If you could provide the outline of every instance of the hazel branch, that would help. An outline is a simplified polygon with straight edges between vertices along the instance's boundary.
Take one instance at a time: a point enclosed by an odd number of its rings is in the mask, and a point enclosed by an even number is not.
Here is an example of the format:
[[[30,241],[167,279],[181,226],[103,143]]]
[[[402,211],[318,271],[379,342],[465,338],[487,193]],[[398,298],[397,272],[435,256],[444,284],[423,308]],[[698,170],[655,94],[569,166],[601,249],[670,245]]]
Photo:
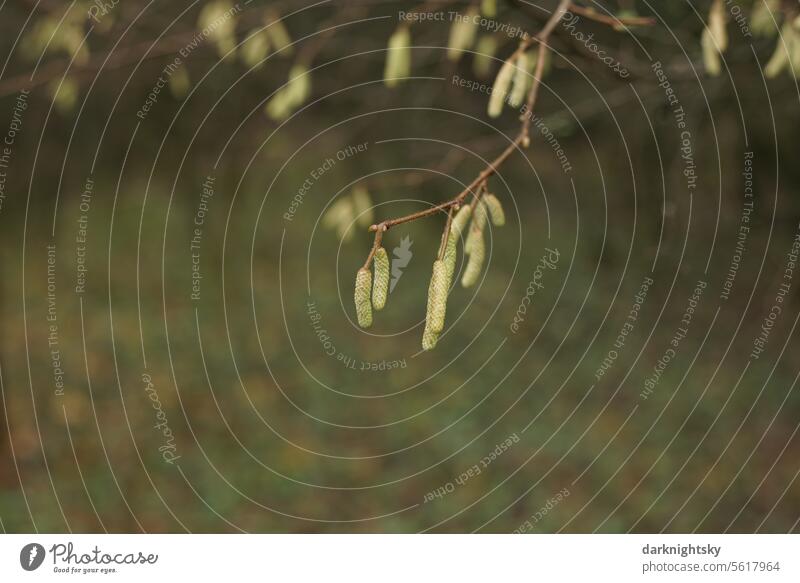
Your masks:
[[[521,42],[519,48],[507,59],[510,61],[515,59],[537,41],[541,47],[532,85],[528,94],[527,109],[522,118],[522,128],[514,140],[461,192],[452,199],[424,210],[401,217],[387,220],[372,225],[368,230],[376,232],[376,238],[387,230],[397,225],[427,217],[442,211],[458,208],[466,197],[495,174],[501,165],[522,145],[527,145],[529,141],[528,136],[531,119],[530,112],[535,104],[545,63],[545,51],[548,50],[547,41],[555,28],[563,17],[571,3],[570,0],[561,0],[558,6],[539,33],[535,36],[528,36]],[[374,253],[371,253],[366,265],[368,265]]]

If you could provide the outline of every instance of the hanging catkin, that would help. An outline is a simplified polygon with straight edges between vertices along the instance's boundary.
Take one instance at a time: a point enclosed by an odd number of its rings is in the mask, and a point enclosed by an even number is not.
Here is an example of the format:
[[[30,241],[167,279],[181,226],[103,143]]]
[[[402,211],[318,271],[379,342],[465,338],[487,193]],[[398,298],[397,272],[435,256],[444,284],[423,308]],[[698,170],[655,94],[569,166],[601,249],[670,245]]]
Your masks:
[[[489,18],[495,18],[497,13],[497,5],[496,0],[482,0],[481,5],[481,13],[485,16]]]
[[[453,219],[451,227],[453,232],[456,234],[456,238],[460,237],[467,225],[471,216],[472,210],[470,206],[466,205],[461,208]]]
[[[718,48],[715,44],[713,35],[708,27],[703,32],[701,38],[701,45],[704,64],[706,70],[709,75],[718,76],[721,72],[721,60]]]
[[[728,39],[726,17],[726,11],[722,0],[714,0],[709,13],[708,29],[715,42],[715,44],[720,53],[726,51],[728,44]]]
[[[480,233],[472,240],[470,249],[468,262],[463,274],[461,282],[463,287],[470,287],[476,283],[480,275],[485,258],[485,243],[482,232],[478,232]]]
[[[470,228],[465,244],[464,250],[466,254],[471,254],[474,241],[479,239],[483,240],[483,232],[487,218],[487,212],[484,204],[478,204],[475,209]]]
[[[362,328],[369,328],[372,324],[372,308],[370,296],[371,295],[372,277],[369,269],[361,268],[357,273],[354,296],[358,322]]]
[[[439,337],[439,333],[432,332],[426,324],[426,326],[423,334],[422,343],[423,350],[428,351],[434,349],[438,341]]]
[[[476,21],[479,12],[473,7],[463,15],[458,15],[450,30],[447,55],[449,60],[456,62],[462,57],[464,51],[470,49],[473,45],[477,30]]]
[[[476,76],[482,79],[488,77],[494,60],[494,56],[497,51],[498,45],[498,39],[493,35],[489,34],[485,34],[478,39],[473,57],[473,70]]]
[[[515,68],[513,62],[509,61],[505,61],[500,70],[495,80],[489,102],[488,109],[488,115],[493,118],[497,117],[502,113],[503,105],[506,99],[514,74]]]
[[[495,226],[504,226],[506,221],[505,214],[502,205],[497,197],[492,194],[485,194],[482,199],[485,204],[492,223]]]
[[[384,81],[387,87],[394,87],[405,77],[409,76],[411,64],[410,33],[408,27],[404,25],[400,25],[389,39],[388,44],[387,58],[384,73]]]
[[[800,42],[800,38],[796,37],[794,28],[788,20],[783,25],[781,32],[781,37],[776,44],[775,50],[764,69],[766,78],[774,78],[786,68],[790,61],[790,55],[794,45],[798,42]]]
[[[447,288],[449,289],[451,285],[453,275],[455,270],[457,258],[457,244],[459,236],[455,229],[452,224],[449,232],[443,260],[447,270]]]
[[[444,327],[448,291],[447,280],[447,269],[443,260],[436,260],[433,265],[433,271],[429,287],[426,320],[426,327],[436,334],[441,333]]]
[[[529,76],[527,71],[528,67],[527,55],[523,53],[517,58],[514,73],[512,89],[508,99],[508,102],[511,107],[517,108],[522,105],[526,95],[528,86]]]
[[[374,259],[374,277],[372,301],[375,310],[382,310],[386,304],[390,279],[390,261],[386,250],[381,246],[376,252]]]
[[[293,52],[292,41],[289,33],[282,21],[275,15],[271,15],[266,20],[267,27],[264,29],[276,51],[280,52],[284,55],[289,55]]]

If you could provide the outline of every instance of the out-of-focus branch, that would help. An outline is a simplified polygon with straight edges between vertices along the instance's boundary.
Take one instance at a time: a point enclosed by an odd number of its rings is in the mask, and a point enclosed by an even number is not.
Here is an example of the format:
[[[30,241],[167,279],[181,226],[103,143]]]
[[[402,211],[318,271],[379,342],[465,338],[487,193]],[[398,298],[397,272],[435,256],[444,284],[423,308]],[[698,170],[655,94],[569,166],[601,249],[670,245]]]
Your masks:
[[[554,29],[566,13],[571,0],[561,0],[558,6],[539,33],[534,36],[528,36],[521,42],[519,47],[507,60],[512,61],[527,50],[535,43],[540,44],[539,56],[533,78],[532,86],[529,91],[525,113],[521,117],[522,125],[519,133],[513,141],[461,192],[452,199],[416,213],[393,219],[388,219],[371,226],[370,230],[376,232],[376,237],[394,226],[433,215],[442,211],[458,208],[469,194],[485,183],[487,179],[497,172],[498,168],[521,146],[527,146],[529,142],[529,130],[531,122],[531,113],[536,102],[544,70],[546,52],[548,48],[547,42]],[[367,267],[373,254],[371,253],[365,265]]]

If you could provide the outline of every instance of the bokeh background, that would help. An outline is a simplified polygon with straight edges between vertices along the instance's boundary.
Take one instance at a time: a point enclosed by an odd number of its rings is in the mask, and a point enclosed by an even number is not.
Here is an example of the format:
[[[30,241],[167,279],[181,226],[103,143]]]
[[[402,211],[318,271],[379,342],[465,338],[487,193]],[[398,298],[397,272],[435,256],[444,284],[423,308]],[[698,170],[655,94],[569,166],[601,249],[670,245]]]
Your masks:
[[[491,42],[447,58],[453,14],[492,8],[461,2],[131,2],[0,1],[0,181],[1,343],[0,347],[0,524],[6,532],[716,532],[797,531],[800,515],[798,417],[798,288],[798,88],[791,61],[778,73],[763,71],[779,46],[793,47],[797,2],[720,1],[729,40],[717,75],[700,42],[713,2],[586,1],[599,16],[652,16],[653,25],[614,27],[587,16],[554,31],[530,149],[516,151],[489,182],[509,216],[505,227],[490,229],[490,257],[478,286],[451,290],[446,330],[435,351],[420,351],[428,282],[444,222],[442,215],[401,225],[386,233],[384,245],[400,266],[388,304],[368,331],[356,327],[352,283],[373,242],[364,224],[421,210],[456,195],[516,134],[520,121],[510,107],[497,120],[487,117],[487,87],[520,40],[513,30],[537,32],[557,3],[497,0],[497,13],[475,25]],[[383,79],[387,39],[414,9],[441,17],[411,24],[411,77],[389,89]],[[309,94],[281,120],[265,110],[298,64],[308,67]],[[261,33],[278,21],[290,36],[286,47]],[[202,29],[229,9],[231,15],[209,35]],[[600,59],[599,51],[622,65],[626,78]],[[755,8],[771,16],[754,31]],[[360,223],[352,205],[368,196]],[[486,84],[472,91],[457,80]]]

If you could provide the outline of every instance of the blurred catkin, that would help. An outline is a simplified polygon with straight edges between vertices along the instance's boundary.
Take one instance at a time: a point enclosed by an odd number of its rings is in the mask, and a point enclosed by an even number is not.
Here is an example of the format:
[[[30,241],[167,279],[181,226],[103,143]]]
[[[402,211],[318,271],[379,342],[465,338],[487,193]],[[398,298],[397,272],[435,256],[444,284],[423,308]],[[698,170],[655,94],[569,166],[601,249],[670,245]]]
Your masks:
[[[478,15],[477,9],[473,7],[467,11],[463,17],[457,18],[451,26],[447,54],[449,60],[456,62],[462,57],[464,51],[470,49],[473,45],[477,30],[476,19]]]
[[[523,53],[517,58],[514,73],[512,89],[508,99],[508,102],[511,107],[517,108],[521,106],[526,96],[529,80],[527,55]]]
[[[514,76],[515,68],[513,62],[509,61],[505,61],[500,70],[495,80],[490,98],[488,108],[488,115],[493,118],[498,117],[502,112],[504,103]]]
[[[449,289],[451,285],[457,259],[457,245],[459,236],[452,224],[451,226],[445,250],[443,260],[447,270],[447,288]]]
[[[438,341],[439,337],[439,333],[436,333],[430,330],[428,326],[426,325],[423,335],[422,344],[423,349],[427,351],[432,350],[436,345]]]
[[[470,254],[476,240],[483,239],[483,232],[487,218],[487,211],[484,204],[478,204],[475,209],[467,238],[464,246],[465,253]]]
[[[472,209],[468,204],[459,210],[453,220],[451,228],[458,238],[463,233],[468,223],[472,213]]]
[[[409,76],[411,67],[411,49],[410,45],[411,41],[409,29],[406,25],[400,25],[392,35],[388,42],[387,58],[384,73],[384,82],[387,87],[394,87],[405,77]]]

